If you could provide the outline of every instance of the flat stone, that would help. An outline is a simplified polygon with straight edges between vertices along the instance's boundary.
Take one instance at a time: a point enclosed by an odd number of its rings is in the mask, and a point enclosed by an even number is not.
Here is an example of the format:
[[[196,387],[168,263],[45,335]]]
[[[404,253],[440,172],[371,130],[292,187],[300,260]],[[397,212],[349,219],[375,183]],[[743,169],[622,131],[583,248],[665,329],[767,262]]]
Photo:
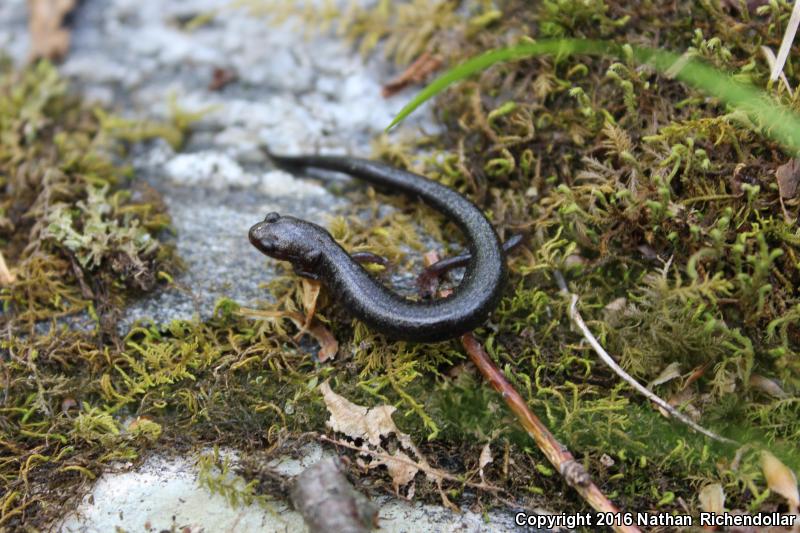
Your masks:
[[[266,508],[256,504],[236,508],[230,506],[223,496],[209,491],[198,483],[197,457],[152,457],[135,470],[105,475],[97,482],[91,495],[84,498],[76,511],[68,516],[57,528],[64,533],[104,533],[119,528],[126,531],[145,531],[182,530],[187,527],[191,531],[236,531],[241,533],[307,531],[302,516],[281,501],[270,501]],[[373,500],[380,506],[378,531],[389,533],[427,533],[431,531],[444,531],[470,533],[494,533],[518,529],[509,513],[491,511],[485,515],[465,509],[456,514],[440,506],[422,504],[380,495]],[[302,449],[303,460],[285,458],[269,465],[282,475],[296,475],[322,458],[332,456],[315,444]],[[233,465],[236,460],[235,450],[225,450],[223,454]]]

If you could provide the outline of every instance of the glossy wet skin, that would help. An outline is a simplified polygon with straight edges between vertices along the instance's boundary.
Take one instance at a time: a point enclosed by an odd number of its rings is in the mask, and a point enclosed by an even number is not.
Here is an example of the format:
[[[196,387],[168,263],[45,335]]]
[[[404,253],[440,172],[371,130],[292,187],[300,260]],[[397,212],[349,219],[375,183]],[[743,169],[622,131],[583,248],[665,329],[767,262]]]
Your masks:
[[[319,263],[321,242],[333,239],[324,228],[303,220],[288,216],[280,216],[276,211],[267,214],[264,220],[254,225],[249,232],[249,240],[257,249],[266,255],[277,259],[291,262],[296,269],[315,274]]]
[[[393,339],[421,342],[435,342],[459,336],[483,324],[499,302],[506,276],[505,256],[497,236],[488,220],[476,206],[456,191],[421,176],[372,161],[346,157],[310,156],[287,157],[269,154],[277,165],[294,173],[313,168],[342,172],[384,188],[421,199],[456,223],[465,235],[471,258],[467,264],[464,278],[450,297],[429,301],[413,301],[402,297],[387,288],[369,274],[343,250],[323,227],[297,218],[271,213],[250,229],[249,237],[252,244],[264,254],[277,259],[291,262],[298,274],[321,280],[332,294],[336,302],[373,329]]]

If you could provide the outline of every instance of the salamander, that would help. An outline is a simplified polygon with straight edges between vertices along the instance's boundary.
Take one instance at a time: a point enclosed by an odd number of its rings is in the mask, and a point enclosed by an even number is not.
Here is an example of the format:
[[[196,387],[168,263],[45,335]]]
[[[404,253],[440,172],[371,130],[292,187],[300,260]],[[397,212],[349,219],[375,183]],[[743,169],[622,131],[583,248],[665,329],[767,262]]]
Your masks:
[[[291,262],[297,274],[321,281],[333,295],[333,300],[344,307],[353,316],[390,339],[417,342],[438,342],[459,336],[483,324],[499,302],[507,275],[504,250],[493,227],[481,210],[457,191],[420,175],[369,160],[350,157],[313,155],[288,156],[268,154],[277,166],[293,173],[322,170],[344,173],[392,192],[402,192],[413,198],[420,199],[455,223],[465,235],[470,257],[462,280],[450,296],[430,301],[414,301],[396,294],[372,276],[340,246],[324,228],[308,221],[272,212],[249,230],[249,240],[259,251],[272,258]]]

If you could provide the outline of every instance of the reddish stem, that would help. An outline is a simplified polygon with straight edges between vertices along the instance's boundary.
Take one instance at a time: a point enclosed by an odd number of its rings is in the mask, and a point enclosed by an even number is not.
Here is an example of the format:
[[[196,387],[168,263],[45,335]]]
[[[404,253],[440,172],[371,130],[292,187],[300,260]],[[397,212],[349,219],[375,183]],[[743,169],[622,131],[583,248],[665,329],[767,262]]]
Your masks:
[[[563,445],[559,443],[543,423],[530,409],[522,397],[505,378],[484,349],[471,333],[466,333],[460,339],[472,361],[495,390],[500,393],[507,404],[553,466],[559,471],[566,481],[571,486],[597,511],[619,513],[618,509],[593,482],[583,467]],[[636,526],[614,526],[615,531],[627,533],[641,532]]]

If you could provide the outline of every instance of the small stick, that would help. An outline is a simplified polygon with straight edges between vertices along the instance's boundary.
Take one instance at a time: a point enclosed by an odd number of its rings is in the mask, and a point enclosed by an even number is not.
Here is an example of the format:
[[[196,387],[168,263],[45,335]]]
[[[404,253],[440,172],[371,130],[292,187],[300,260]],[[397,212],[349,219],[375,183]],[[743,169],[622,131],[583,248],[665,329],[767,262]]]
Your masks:
[[[401,74],[385,84],[382,89],[382,97],[387,98],[395,94],[411,84],[422,82],[430,74],[435,71],[441,66],[442,62],[441,58],[428,52],[424,52]]]
[[[552,434],[536,415],[530,409],[522,397],[505,378],[484,349],[470,332],[461,336],[461,342],[472,361],[495,390],[500,393],[507,404],[550,462],[560,473],[569,485],[574,488],[597,512],[619,513],[618,509],[593,482],[583,467],[566,448]],[[636,526],[615,525],[614,530],[623,533],[641,532]]]
[[[377,523],[377,509],[371,501],[352,486],[343,472],[342,464],[337,457],[322,460],[304,470],[295,480],[291,492],[292,503],[301,514],[311,532],[337,531],[355,533],[368,533]]]
[[[696,431],[714,440],[728,444],[738,444],[736,441],[723,437],[704,428],[696,423],[638,382],[623,369],[618,364],[605,350],[589,329],[577,309],[578,296],[568,290],[567,286],[562,274],[556,270],[555,277],[561,293],[571,296],[569,316],[604,363],[614,371],[618,376],[629,384],[637,391],[666,411],[673,417],[687,425]]]

